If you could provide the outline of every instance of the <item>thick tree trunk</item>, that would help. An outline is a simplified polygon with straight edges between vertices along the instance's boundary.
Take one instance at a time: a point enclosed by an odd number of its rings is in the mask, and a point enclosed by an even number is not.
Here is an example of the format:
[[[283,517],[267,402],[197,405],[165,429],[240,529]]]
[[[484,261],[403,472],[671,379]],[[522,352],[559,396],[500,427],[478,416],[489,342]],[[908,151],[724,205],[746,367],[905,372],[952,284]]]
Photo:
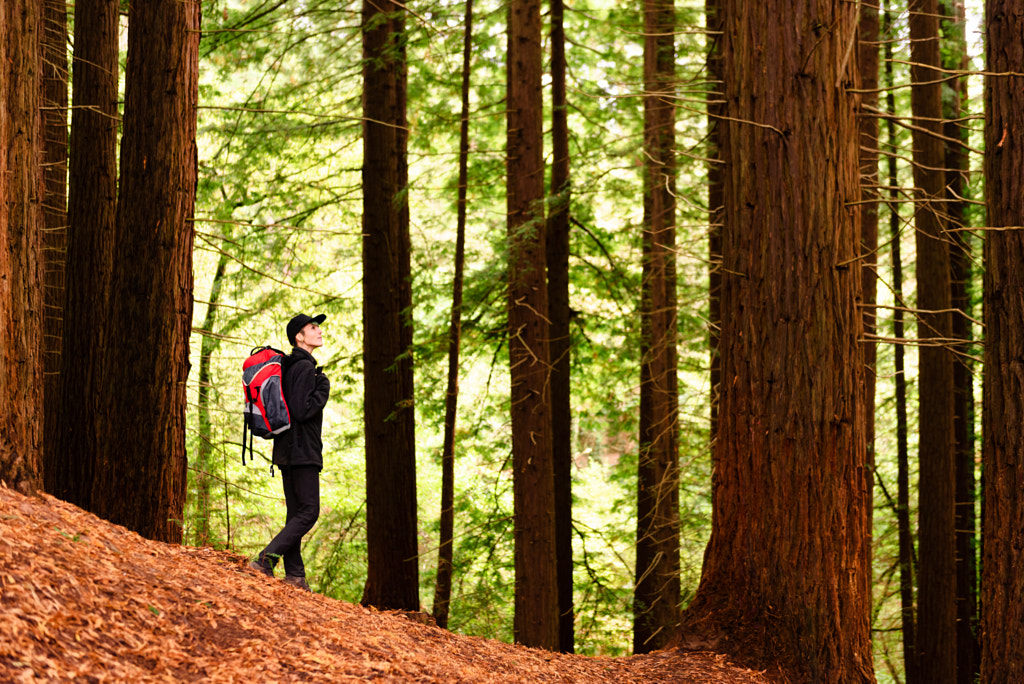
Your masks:
[[[673,0],[646,0],[645,9],[644,79],[645,83],[644,114],[645,181],[641,299],[641,366],[637,524],[633,648],[634,653],[645,653],[664,647],[674,636],[679,617],[680,602],[679,551],[677,320],[675,245],[675,181],[676,173],[674,124],[675,55],[674,46],[675,13]]]
[[[450,605],[453,566],[455,429],[458,401],[459,355],[461,336],[461,319],[463,295],[469,144],[469,101],[472,48],[473,0],[467,0],[465,9],[461,101],[456,247],[451,316],[449,330],[448,378],[442,463],[442,478],[439,547],[439,557],[432,614],[438,627],[447,628]]]
[[[4,170],[0,178],[0,395],[5,405],[0,417],[0,479],[23,493],[33,492],[42,485],[44,359],[43,291],[44,281],[43,231],[45,223],[43,208],[45,185],[43,173],[44,137],[40,112],[43,72],[41,54],[42,4],[39,0],[6,0],[0,7],[0,169]]]
[[[721,361],[719,351],[719,336],[721,321],[721,250],[723,206],[723,185],[724,171],[721,161],[719,137],[719,121],[724,111],[721,48],[721,17],[720,0],[706,0],[705,7],[707,33],[707,67],[710,86],[707,105],[708,121],[707,148],[708,172],[709,248],[709,314],[708,319],[710,406],[710,442],[712,448],[717,435],[718,408],[721,378]]]
[[[152,539],[180,544],[186,489],[185,413],[193,294],[192,253],[194,238],[193,216],[197,177],[196,119],[198,99],[198,52],[201,8],[198,1],[136,0],[130,8],[125,103],[110,314],[102,344],[92,356],[102,355],[104,368],[102,430],[90,508],[100,516]]]
[[[368,569],[362,604],[388,609],[419,610],[416,476],[412,344],[412,301],[408,195],[405,32],[403,7],[395,3],[365,0],[362,11],[363,31],[364,124],[363,201],[363,315]]]
[[[986,1],[987,51],[985,95],[985,174],[989,230],[985,239],[984,313],[986,328],[983,416],[983,489],[982,632],[981,681],[985,684],[1024,681],[1024,576],[1024,509],[1021,485],[1024,480],[1024,403],[1024,298],[1024,206],[1020,200],[1024,195],[1024,81],[1024,17],[1018,3],[1007,0]]]
[[[559,613],[559,651],[574,653],[574,632],[571,471],[572,465],[571,430],[571,355],[569,281],[570,183],[569,133],[567,112],[565,38],[563,22],[563,0],[551,0],[552,153],[551,174],[551,207],[548,219],[546,240],[550,334],[553,465],[555,493],[555,512]]]
[[[53,495],[92,511],[92,485],[102,437],[100,395],[106,385],[103,364],[109,352],[98,344],[107,328],[107,309],[113,273],[117,195],[118,76],[118,2],[114,0],[78,0],[75,7],[76,40],[73,61],[73,107],[70,142],[67,255],[65,262],[64,320],[60,376],[60,403],[47,457],[46,488]]]
[[[942,104],[938,20],[937,0],[915,0],[910,3],[910,22],[913,131],[917,268],[917,293],[919,353],[919,462],[919,541],[920,551],[918,611],[918,663],[922,681],[932,684],[953,684],[956,675],[955,530],[953,404],[953,365],[951,352],[944,346],[951,337],[949,252],[946,240],[943,200],[945,196],[944,147],[941,137]]]
[[[555,650],[559,647],[557,572],[554,511],[555,507],[549,374],[545,231],[543,204],[544,188],[541,17],[539,0],[512,0],[509,9],[507,90],[508,94],[507,121],[508,301],[515,536],[515,640],[524,645]]]
[[[856,61],[843,57],[856,28],[856,15],[844,2],[750,3],[722,1],[726,117],[720,124],[721,153],[725,162],[721,353],[723,378],[714,462],[712,531],[700,587],[683,620],[680,644],[715,643],[715,647],[762,665],[778,663],[798,681],[873,682],[864,549],[867,525],[862,317],[857,302],[861,294],[857,123],[850,88],[856,81]]]

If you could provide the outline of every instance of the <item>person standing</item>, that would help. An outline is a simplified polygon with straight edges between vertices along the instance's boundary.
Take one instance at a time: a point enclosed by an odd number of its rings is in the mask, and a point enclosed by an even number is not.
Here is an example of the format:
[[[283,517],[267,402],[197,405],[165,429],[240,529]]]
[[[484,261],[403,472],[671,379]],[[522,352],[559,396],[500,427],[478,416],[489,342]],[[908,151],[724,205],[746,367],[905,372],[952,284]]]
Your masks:
[[[252,569],[273,578],[277,561],[282,559],[285,572],[284,582],[310,592],[301,555],[302,537],[311,530],[319,515],[319,475],[323,465],[322,431],[323,411],[329,396],[330,382],[311,353],[324,344],[320,326],[327,317],[323,313],[312,317],[300,312],[287,323],[286,332],[293,349],[283,367],[283,390],[291,418],[290,429],[274,437],[273,462],[281,471],[287,513],[285,526],[248,566]]]

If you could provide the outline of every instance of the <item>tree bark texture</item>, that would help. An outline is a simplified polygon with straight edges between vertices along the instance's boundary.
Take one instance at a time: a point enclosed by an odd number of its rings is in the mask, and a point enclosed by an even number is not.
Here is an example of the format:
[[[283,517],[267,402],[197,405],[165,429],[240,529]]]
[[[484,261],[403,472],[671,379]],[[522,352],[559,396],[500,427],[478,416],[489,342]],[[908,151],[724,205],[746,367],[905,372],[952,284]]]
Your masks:
[[[549,380],[549,341],[544,208],[544,179],[541,21],[539,0],[512,0],[509,6],[507,96],[507,141],[508,325],[510,362],[515,544],[515,641],[524,645],[555,650],[559,647],[558,623],[557,559],[555,541],[555,502],[552,450],[551,399]]]
[[[102,436],[100,395],[107,383],[102,365],[109,352],[97,344],[107,328],[107,309],[113,275],[117,197],[118,78],[118,2],[114,0],[77,0],[75,11],[76,42],[73,58],[72,109],[68,190],[68,228],[64,278],[67,286],[64,291],[60,376],[60,402],[47,456],[45,479],[47,492],[88,510],[93,510],[92,493]]]
[[[860,142],[860,176],[862,202],[861,208],[862,296],[865,340],[863,344],[865,359],[865,388],[864,392],[867,447],[865,469],[868,513],[867,528],[864,549],[866,567],[871,568],[873,555],[872,542],[873,498],[871,494],[875,469],[875,408],[877,344],[871,337],[877,333],[877,263],[879,216],[878,173],[879,126],[877,116],[871,111],[878,106],[879,54],[879,33],[880,27],[878,6],[872,3],[861,3],[858,30],[858,68],[861,78],[861,107],[858,114]],[[862,575],[866,595],[871,596],[872,573]]]
[[[461,338],[461,317],[462,313],[467,207],[469,142],[469,103],[472,50],[473,0],[467,0],[465,9],[462,75],[459,158],[457,209],[457,229],[451,316],[449,329],[448,380],[446,395],[445,427],[442,457],[442,479],[439,542],[439,556],[432,613],[438,627],[447,628],[450,606],[453,566],[455,434],[458,400],[459,357]]]
[[[723,206],[723,185],[724,171],[721,161],[719,137],[719,121],[724,111],[721,48],[721,17],[720,0],[707,0],[705,4],[706,25],[708,30],[707,41],[707,66],[710,89],[707,102],[708,122],[707,146],[708,172],[709,246],[709,313],[708,317],[710,406],[710,441],[713,446],[717,433],[718,404],[721,380],[721,361],[719,351],[719,337],[721,321],[721,249]]]
[[[572,548],[572,471],[571,350],[569,283],[570,223],[570,168],[566,76],[565,37],[563,20],[564,0],[551,0],[552,157],[551,170],[551,206],[547,224],[546,241],[550,335],[553,467],[555,492],[555,512],[559,613],[559,650],[566,653],[574,652],[573,563]]]
[[[416,472],[412,345],[412,302],[408,194],[405,25],[403,5],[367,0],[363,4],[363,146],[363,316],[368,568],[362,603],[384,609],[419,610]]]
[[[192,253],[194,238],[193,220],[197,177],[196,121],[198,98],[198,53],[200,25],[199,1],[136,0],[130,8],[125,102],[110,311],[103,345],[90,356],[102,358],[104,408],[91,505],[96,514],[152,539],[180,544],[186,491],[185,413],[193,294]]]
[[[712,531],[698,593],[683,617],[680,644],[708,644],[760,665],[778,664],[797,681],[873,682],[864,550],[867,535],[866,438],[862,336],[858,154],[858,134],[854,98],[846,91],[856,83],[856,61],[846,54],[857,27],[854,7],[838,1],[748,3],[722,0],[725,117],[719,124],[722,156],[725,160],[721,337],[722,381],[714,462]]]
[[[23,493],[31,493],[42,485],[44,348],[43,245],[45,183],[43,173],[44,138],[41,108],[43,69],[41,56],[42,4],[39,0],[5,0],[0,11],[0,144],[0,234],[0,396],[5,406],[0,416],[0,480]]]
[[[985,100],[985,174],[989,231],[985,239],[984,314],[986,331],[982,429],[983,437],[983,485],[982,636],[981,681],[985,684],[1024,681],[1024,575],[1021,570],[1024,565],[1024,427],[1021,418],[1024,413],[1024,204],[1024,76],[1024,41],[1024,13],[1018,3],[1007,0],[986,1],[987,34]]]
[[[915,198],[915,226],[919,354],[919,489],[918,656],[921,681],[937,684],[952,684],[956,676],[955,529],[953,403],[953,357],[945,345],[951,337],[949,248],[946,240],[944,146],[942,139],[942,110],[938,14],[937,0],[914,0],[910,4],[911,67]]]
[[[676,262],[675,258],[675,184],[676,174],[674,125],[675,54],[674,47],[675,11],[673,0],[646,0],[644,62],[644,139],[645,157],[644,220],[642,242],[641,327],[641,373],[639,427],[638,494],[633,640],[633,653],[646,653],[666,646],[676,632],[680,608],[678,414]]]
[[[59,378],[63,320],[64,278],[67,230],[68,108],[67,6],[64,0],[44,0],[43,47],[43,124],[45,137],[44,166],[45,187],[44,276],[44,356],[45,452],[51,448],[60,400]],[[49,454],[44,453],[44,463]]]

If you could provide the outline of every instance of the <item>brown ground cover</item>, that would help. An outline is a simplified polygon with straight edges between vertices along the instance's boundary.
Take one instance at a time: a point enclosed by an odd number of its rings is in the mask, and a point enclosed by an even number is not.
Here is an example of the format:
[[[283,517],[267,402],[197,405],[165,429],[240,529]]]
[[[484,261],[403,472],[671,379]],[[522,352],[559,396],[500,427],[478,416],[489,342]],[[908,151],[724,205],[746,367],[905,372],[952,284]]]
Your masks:
[[[467,682],[559,682],[574,683],[687,682],[745,684],[770,684],[769,676],[731,664],[725,656],[709,652],[664,651],[642,656],[607,658],[557,654],[481,638],[458,635],[415,620],[416,615],[380,611],[302,591],[245,570],[246,559],[227,552],[153,542],[49,496],[25,497],[0,484],[0,681],[7,682]]]

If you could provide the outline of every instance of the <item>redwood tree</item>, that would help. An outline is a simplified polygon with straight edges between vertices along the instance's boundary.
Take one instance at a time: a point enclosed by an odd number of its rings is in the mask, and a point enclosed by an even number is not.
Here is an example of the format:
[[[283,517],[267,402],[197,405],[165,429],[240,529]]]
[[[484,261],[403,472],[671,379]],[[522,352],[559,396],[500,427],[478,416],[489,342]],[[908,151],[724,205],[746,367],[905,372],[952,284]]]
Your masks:
[[[911,61],[915,202],[915,226],[919,355],[919,470],[919,547],[920,551],[917,638],[919,675],[928,684],[953,683],[956,673],[955,536],[953,401],[953,356],[944,346],[951,336],[949,250],[945,235],[945,149],[941,138],[943,117],[937,0],[913,0],[910,4]]]
[[[877,344],[872,338],[877,332],[877,261],[879,220],[878,169],[879,130],[878,119],[874,112],[878,104],[879,56],[879,38],[880,22],[878,5],[864,2],[861,6],[861,13],[858,27],[859,41],[858,57],[861,80],[861,109],[858,116],[860,133],[860,175],[862,191],[861,224],[863,308],[864,328],[865,376],[866,464],[866,489],[871,492],[875,467],[875,403]],[[869,494],[867,498],[868,506],[867,534],[864,541],[865,564],[871,568],[872,556],[872,541],[873,497]],[[872,576],[870,572],[861,576],[865,583],[864,590],[870,596]]]
[[[945,77],[949,96],[943,98],[944,118],[945,177],[948,198],[944,205],[950,228],[948,241],[950,257],[951,305],[954,311],[951,323],[952,338],[965,341],[957,346],[957,354],[953,360],[955,469],[956,599],[957,684],[972,684],[977,681],[980,653],[978,634],[978,577],[976,521],[975,507],[977,499],[974,426],[973,371],[969,345],[972,335],[971,283],[973,279],[971,245],[964,227],[967,220],[965,192],[967,188],[967,139],[969,131],[962,117],[967,113],[967,79],[955,72],[966,72],[969,67],[966,39],[967,22],[963,3],[945,0],[939,5],[943,16],[940,25],[943,36],[943,67],[949,75]]]
[[[0,291],[0,392],[5,408],[0,414],[0,479],[26,494],[40,486],[43,442],[43,337],[45,330],[43,323],[43,203],[45,188],[42,167],[44,140],[40,106],[43,74],[40,48],[42,24],[42,3],[38,0],[5,0],[0,9],[0,171]]]
[[[72,109],[68,190],[68,228],[63,309],[62,350],[60,369],[60,403],[56,410],[56,425],[52,426],[45,473],[46,488],[51,494],[91,511],[96,456],[101,446],[99,393],[106,384],[102,363],[106,352],[97,345],[107,327],[107,305],[113,273],[117,192],[118,84],[118,2],[114,0],[77,0],[75,11],[76,42],[73,58]]]
[[[64,278],[67,228],[68,108],[67,4],[62,0],[43,0],[44,14],[43,47],[43,102],[45,202],[44,261],[44,388],[46,451],[51,449],[53,431],[60,400],[59,378],[63,320]]]
[[[463,295],[468,178],[469,136],[469,101],[472,48],[473,0],[466,0],[464,24],[457,207],[457,235],[449,335],[448,370],[442,465],[441,507],[439,525],[439,555],[432,614],[438,627],[447,628],[449,613],[453,570],[455,429],[458,401],[459,354],[461,341],[461,319]]]
[[[674,0],[649,0],[645,1],[644,93],[644,217],[642,242],[641,327],[641,373],[639,427],[638,494],[633,640],[633,653],[645,653],[665,646],[675,633],[680,606],[678,426],[677,313],[675,249],[675,70],[674,30],[675,16]]]
[[[186,486],[185,413],[192,310],[193,215],[197,177],[196,119],[198,99],[198,49],[200,33],[200,3],[196,0],[168,3],[161,0],[136,0],[130,7],[124,117],[109,318],[100,343],[88,359],[103,368],[101,427],[90,509],[98,515],[152,539],[180,543]]]
[[[711,396],[710,401],[710,438],[712,445],[717,434],[718,396],[720,390],[721,366],[718,348],[721,317],[720,297],[721,291],[721,245],[722,197],[724,176],[720,157],[719,130],[719,121],[723,112],[721,42],[720,36],[721,24],[720,0],[706,0],[705,7],[707,34],[707,67],[709,82],[709,92],[707,98],[708,127],[707,142],[708,173],[709,251],[709,380]]]
[[[558,648],[558,604],[554,513],[555,507],[551,421],[545,244],[542,73],[542,56],[540,0],[512,0],[509,7],[507,66],[507,150],[508,324],[511,388],[512,449],[515,544],[515,601],[514,632],[517,643],[554,650]]]
[[[409,225],[406,102],[406,72],[404,6],[399,3],[364,1],[362,11],[364,113],[363,136],[363,340],[368,564],[362,603],[380,608],[419,611],[415,434],[413,399],[412,330],[412,302]]]
[[[989,231],[985,239],[984,314],[986,329],[983,415],[982,419],[984,488],[982,587],[982,632],[981,681],[986,684],[1024,681],[1024,573],[1024,494],[1020,488],[1024,478],[1024,380],[1024,229],[1024,81],[1024,18],[1019,4],[1010,0],[986,0],[987,56],[985,91],[985,174]]]
[[[554,475],[557,575],[559,610],[559,651],[570,653],[574,651],[573,568],[572,542],[571,353],[569,282],[570,218],[570,174],[568,114],[567,110],[564,11],[564,0],[551,0],[552,162],[551,167],[551,209],[548,217],[546,247],[550,332],[553,471]]]
[[[761,665],[777,663],[798,681],[873,682],[864,547],[867,530],[866,442],[861,311],[857,305],[861,292],[857,128],[854,97],[847,90],[856,83],[856,62],[845,55],[857,16],[840,0],[750,3],[722,0],[724,117],[719,125],[721,152],[725,164],[720,348],[723,374],[714,457],[712,530],[698,592],[682,618],[681,645],[710,645]]]

